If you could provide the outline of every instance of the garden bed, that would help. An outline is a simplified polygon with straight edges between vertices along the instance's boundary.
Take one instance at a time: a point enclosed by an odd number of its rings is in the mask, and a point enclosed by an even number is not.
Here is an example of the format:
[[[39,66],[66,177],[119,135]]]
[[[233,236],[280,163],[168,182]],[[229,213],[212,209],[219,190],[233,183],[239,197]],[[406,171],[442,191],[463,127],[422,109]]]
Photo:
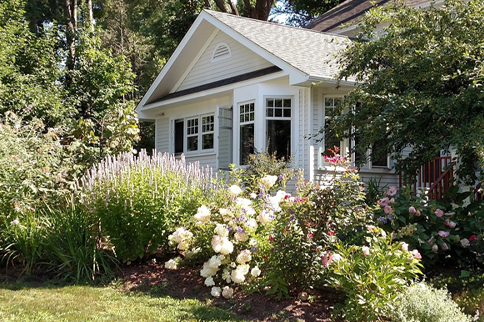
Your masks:
[[[279,301],[270,296],[259,293],[245,294],[239,290],[231,300],[213,298],[210,294],[210,288],[204,287],[204,278],[200,276],[199,268],[182,268],[175,270],[166,270],[161,263],[150,263],[148,264],[133,264],[122,268],[119,277],[123,280],[122,288],[127,291],[149,293],[155,296],[168,296],[181,299],[189,298],[209,302],[218,307],[234,312],[242,318],[257,321],[314,321],[323,322],[332,321],[330,317],[331,307],[342,298],[336,294],[329,292],[310,295],[310,301],[302,301],[297,298],[297,294],[292,298]]]

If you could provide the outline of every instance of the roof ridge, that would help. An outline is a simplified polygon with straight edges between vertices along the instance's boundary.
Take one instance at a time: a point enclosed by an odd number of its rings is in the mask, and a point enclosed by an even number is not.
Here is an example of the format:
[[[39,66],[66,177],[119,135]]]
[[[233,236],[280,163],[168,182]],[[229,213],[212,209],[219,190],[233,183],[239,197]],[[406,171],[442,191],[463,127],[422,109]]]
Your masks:
[[[206,12],[213,17],[220,20],[215,16],[219,14],[228,17],[238,19],[250,20],[258,23],[265,24],[273,26],[278,26],[306,32],[310,32],[323,35],[349,39],[349,37],[345,35],[340,35],[329,32],[324,32],[311,29],[304,28],[298,27],[282,24],[276,22],[259,20],[254,18],[247,17],[235,15],[230,13],[226,13],[218,11],[206,9],[201,10]]]

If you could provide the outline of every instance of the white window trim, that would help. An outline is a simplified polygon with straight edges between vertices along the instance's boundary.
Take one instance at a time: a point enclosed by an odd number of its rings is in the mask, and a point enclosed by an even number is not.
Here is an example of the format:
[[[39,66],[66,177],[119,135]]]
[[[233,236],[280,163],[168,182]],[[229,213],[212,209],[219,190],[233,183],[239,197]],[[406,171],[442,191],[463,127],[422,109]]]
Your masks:
[[[247,165],[240,164],[241,151],[240,147],[241,125],[254,124],[254,149],[255,147],[255,142],[256,138],[255,136],[257,113],[256,114],[257,109],[256,100],[249,100],[236,103],[236,111],[234,111],[233,117],[235,121],[234,124],[234,128],[237,127],[237,130],[233,132],[234,134],[234,146],[235,152],[233,156],[233,162],[239,166],[244,167]],[[254,120],[246,122],[240,122],[240,110],[241,106],[245,105],[254,103]]]
[[[196,115],[185,117],[180,117],[171,119],[172,128],[171,133],[172,133],[172,137],[170,145],[170,150],[174,153],[175,138],[174,131],[174,127],[176,120],[183,120],[184,131],[183,138],[183,154],[187,156],[205,155],[214,154],[217,141],[216,135],[217,121],[215,117],[215,113],[208,113],[204,114]],[[198,134],[197,132],[198,140],[198,149],[193,151],[187,151],[187,140],[189,135],[187,133],[187,126],[188,120],[198,119]],[[209,132],[202,132],[202,117],[213,116],[214,118],[214,130]],[[202,149],[202,136],[205,134],[213,134],[213,148],[209,149]],[[194,136],[193,134],[189,136]]]

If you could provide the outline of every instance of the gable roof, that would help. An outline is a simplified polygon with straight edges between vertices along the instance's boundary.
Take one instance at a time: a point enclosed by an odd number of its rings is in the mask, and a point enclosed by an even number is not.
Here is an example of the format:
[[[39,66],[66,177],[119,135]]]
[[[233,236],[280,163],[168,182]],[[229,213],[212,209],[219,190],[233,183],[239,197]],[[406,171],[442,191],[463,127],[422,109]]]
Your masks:
[[[193,93],[195,89],[190,90],[177,94],[177,85],[180,79],[186,76],[187,66],[196,59],[214,34],[220,30],[272,64],[281,70],[282,75],[289,75],[291,84],[301,84],[313,81],[335,81],[335,76],[338,70],[335,55],[351,41],[345,36],[330,35],[311,30],[294,27],[237,16],[230,14],[207,10],[203,10],[198,17],[143,98],[137,108],[138,110],[150,107],[156,102],[164,101],[168,98],[179,97],[187,93]],[[224,82],[211,85],[223,86]]]
[[[392,2],[389,0],[348,0],[321,15],[305,27],[320,32],[334,32],[342,28],[342,25],[350,25],[356,23],[367,11],[376,6],[385,6]],[[420,6],[427,5],[431,2],[428,0],[405,0],[405,3],[409,6]]]

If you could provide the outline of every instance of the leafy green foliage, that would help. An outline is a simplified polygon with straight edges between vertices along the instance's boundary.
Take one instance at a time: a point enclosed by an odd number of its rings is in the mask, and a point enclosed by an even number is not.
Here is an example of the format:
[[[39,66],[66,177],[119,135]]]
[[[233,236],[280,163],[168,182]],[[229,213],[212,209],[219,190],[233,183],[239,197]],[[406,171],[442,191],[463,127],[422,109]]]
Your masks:
[[[399,242],[392,242],[392,236],[377,228],[369,228],[374,235],[366,239],[366,246],[346,245],[338,243],[333,258],[332,267],[329,283],[335,287],[343,289],[347,296],[344,306],[340,307],[338,313],[348,321],[371,321],[382,320],[391,315],[398,295],[405,287],[408,281],[417,277],[420,272],[421,265],[418,259],[419,255],[410,252]],[[336,254],[340,256],[336,261]]]
[[[168,235],[173,231],[175,227],[187,221],[210,193],[211,181],[211,172],[207,169],[202,169],[196,164],[186,164],[184,160],[176,160],[174,156],[160,154],[150,157],[142,152],[137,158],[131,154],[125,154],[117,157],[108,158],[91,169],[81,180],[81,202],[92,212],[92,216],[99,220],[101,238],[106,241],[106,245],[113,250],[120,261],[125,262],[144,258],[156,251],[163,253],[169,252],[168,241]]]
[[[395,169],[413,175],[421,164],[434,158],[437,152],[448,149],[455,149],[459,163],[460,180],[473,181],[475,177],[475,161],[483,162],[482,145],[484,134],[482,125],[483,119],[483,63],[481,59],[484,55],[482,26],[484,17],[482,0],[468,1],[447,0],[441,7],[422,10],[404,5],[402,1],[370,12],[365,18],[361,26],[363,33],[339,56],[342,67],[339,78],[343,80],[354,76],[359,84],[348,94],[341,109],[351,111],[337,116],[327,130],[334,131],[341,137],[358,137],[356,150],[361,154],[376,142],[382,143],[382,148],[374,155],[378,159],[390,154],[398,161]],[[374,28],[384,23],[383,32],[377,32]],[[404,157],[403,150],[411,148],[410,154]]]
[[[392,321],[401,322],[414,322],[418,321],[439,322],[451,321],[462,322],[474,321],[471,317],[463,314],[455,302],[454,303],[446,290],[438,290],[423,282],[413,284],[405,289],[398,298],[395,308],[392,312]]]
[[[438,263],[439,265],[446,264],[452,267],[477,265],[483,261],[482,249],[482,243],[484,228],[484,201],[467,202],[470,193],[458,193],[458,187],[454,187],[448,191],[446,199],[429,202],[423,192],[416,197],[407,187],[401,190],[389,189],[390,193],[384,198],[379,201],[380,206],[374,211],[374,220],[390,234],[394,234],[396,240],[404,241],[421,252],[427,268],[433,267]]]

